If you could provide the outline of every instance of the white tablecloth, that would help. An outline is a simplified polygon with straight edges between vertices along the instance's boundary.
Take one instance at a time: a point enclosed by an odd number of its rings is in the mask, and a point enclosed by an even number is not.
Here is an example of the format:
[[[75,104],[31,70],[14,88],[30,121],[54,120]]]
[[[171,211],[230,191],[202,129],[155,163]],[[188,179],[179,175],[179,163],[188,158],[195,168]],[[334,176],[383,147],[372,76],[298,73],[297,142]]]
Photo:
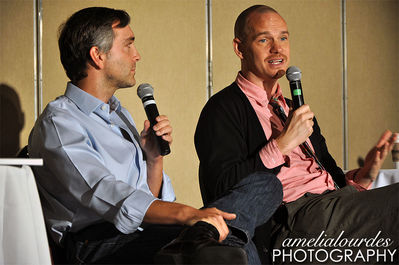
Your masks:
[[[372,188],[376,188],[386,186],[395,183],[399,183],[399,169],[383,169],[381,170],[380,170],[379,174],[376,180],[376,181],[373,182],[372,187]]]
[[[36,265],[51,264],[50,255],[41,205],[35,181],[33,174],[29,166],[16,167],[14,166],[4,166],[0,165],[0,264],[16,264],[21,265],[34,264]]]

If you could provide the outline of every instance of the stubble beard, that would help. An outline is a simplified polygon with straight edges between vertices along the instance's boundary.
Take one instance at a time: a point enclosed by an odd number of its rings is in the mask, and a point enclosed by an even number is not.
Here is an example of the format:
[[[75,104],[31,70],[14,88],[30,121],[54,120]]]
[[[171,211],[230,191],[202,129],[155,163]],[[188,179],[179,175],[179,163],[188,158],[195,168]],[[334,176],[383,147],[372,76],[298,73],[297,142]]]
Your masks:
[[[128,88],[133,87],[136,83],[136,81],[133,75],[133,79],[130,75],[123,79],[121,78],[119,78],[113,75],[108,75],[107,78],[110,84],[114,84],[112,85],[117,89]]]
[[[119,82],[117,85],[118,88],[128,88],[133,87],[136,83],[136,81],[134,80],[130,82],[125,81],[127,82],[123,81]]]

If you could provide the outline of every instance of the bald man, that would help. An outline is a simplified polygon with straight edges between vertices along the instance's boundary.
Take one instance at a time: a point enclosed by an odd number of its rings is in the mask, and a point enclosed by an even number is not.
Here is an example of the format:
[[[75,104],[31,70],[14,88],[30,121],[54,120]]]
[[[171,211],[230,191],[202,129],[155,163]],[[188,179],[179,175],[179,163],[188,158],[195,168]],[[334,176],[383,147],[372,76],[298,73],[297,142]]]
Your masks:
[[[200,163],[199,174],[201,191],[205,206],[217,199],[232,186],[246,178],[250,173],[258,171],[273,173],[283,185],[283,202],[274,216],[273,233],[273,242],[275,249],[281,249],[286,238],[303,238],[307,240],[315,239],[323,232],[326,237],[337,238],[341,235],[347,238],[374,238],[380,229],[381,237],[390,238],[394,241],[388,248],[397,249],[399,238],[397,230],[399,220],[398,207],[399,184],[376,190],[369,190],[397,136],[388,131],[384,132],[375,147],[367,154],[364,167],[345,173],[340,169],[328,151],[326,143],[311,109],[305,104],[294,111],[290,109],[291,102],[282,95],[279,80],[285,73],[289,65],[290,55],[290,36],[286,22],[277,11],[268,6],[256,5],[243,11],[238,17],[235,24],[233,46],[236,54],[241,62],[241,68],[234,82],[209,99],[201,113],[195,133],[195,144]],[[305,152],[300,145],[306,141],[311,149]],[[362,245],[358,248],[365,250],[366,246]],[[297,247],[290,246],[294,251]]]

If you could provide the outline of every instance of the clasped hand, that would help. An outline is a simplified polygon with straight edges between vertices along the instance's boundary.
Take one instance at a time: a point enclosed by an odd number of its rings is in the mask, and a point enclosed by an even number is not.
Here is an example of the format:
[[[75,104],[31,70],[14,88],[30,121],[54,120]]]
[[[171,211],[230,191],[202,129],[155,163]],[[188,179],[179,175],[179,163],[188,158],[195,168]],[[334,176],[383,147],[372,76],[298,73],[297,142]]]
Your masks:
[[[160,154],[160,153],[156,136],[160,136],[166,141],[171,144],[173,140],[172,135],[172,128],[168,119],[166,115],[161,115],[156,118],[157,123],[150,129],[150,122],[146,119],[144,123],[144,128],[140,135],[140,143],[145,153],[148,162],[155,161],[163,157]]]
[[[280,135],[276,139],[277,144],[281,153],[284,155],[286,155],[292,151],[296,147],[305,142],[308,137],[313,133],[313,127],[314,123],[313,121],[314,113],[311,111],[309,106],[305,104],[300,107],[294,111],[290,111],[289,115],[284,128]]]

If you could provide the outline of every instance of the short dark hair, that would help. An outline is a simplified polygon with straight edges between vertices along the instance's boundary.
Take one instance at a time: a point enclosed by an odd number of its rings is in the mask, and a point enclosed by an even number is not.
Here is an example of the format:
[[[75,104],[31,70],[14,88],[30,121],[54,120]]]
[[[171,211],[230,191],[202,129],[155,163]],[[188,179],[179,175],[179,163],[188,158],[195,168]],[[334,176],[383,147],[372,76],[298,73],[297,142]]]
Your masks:
[[[112,26],[115,22],[119,24],[115,27],[122,28],[126,26],[130,23],[130,17],[128,13],[123,10],[119,10],[102,7],[89,7],[81,10],[75,13],[64,23],[60,27],[58,43],[60,52],[60,58],[67,75],[74,84],[87,76],[87,65],[91,60],[89,52],[93,46],[97,46],[101,51],[106,53],[111,49],[114,38],[114,34]]]
[[[276,10],[271,7],[264,5],[254,5],[241,12],[240,14],[237,18],[235,23],[234,32],[234,36],[243,42],[245,42],[247,39],[249,32],[249,30],[251,30],[248,26],[248,19],[250,15],[254,12],[262,13],[271,12],[278,13]]]

